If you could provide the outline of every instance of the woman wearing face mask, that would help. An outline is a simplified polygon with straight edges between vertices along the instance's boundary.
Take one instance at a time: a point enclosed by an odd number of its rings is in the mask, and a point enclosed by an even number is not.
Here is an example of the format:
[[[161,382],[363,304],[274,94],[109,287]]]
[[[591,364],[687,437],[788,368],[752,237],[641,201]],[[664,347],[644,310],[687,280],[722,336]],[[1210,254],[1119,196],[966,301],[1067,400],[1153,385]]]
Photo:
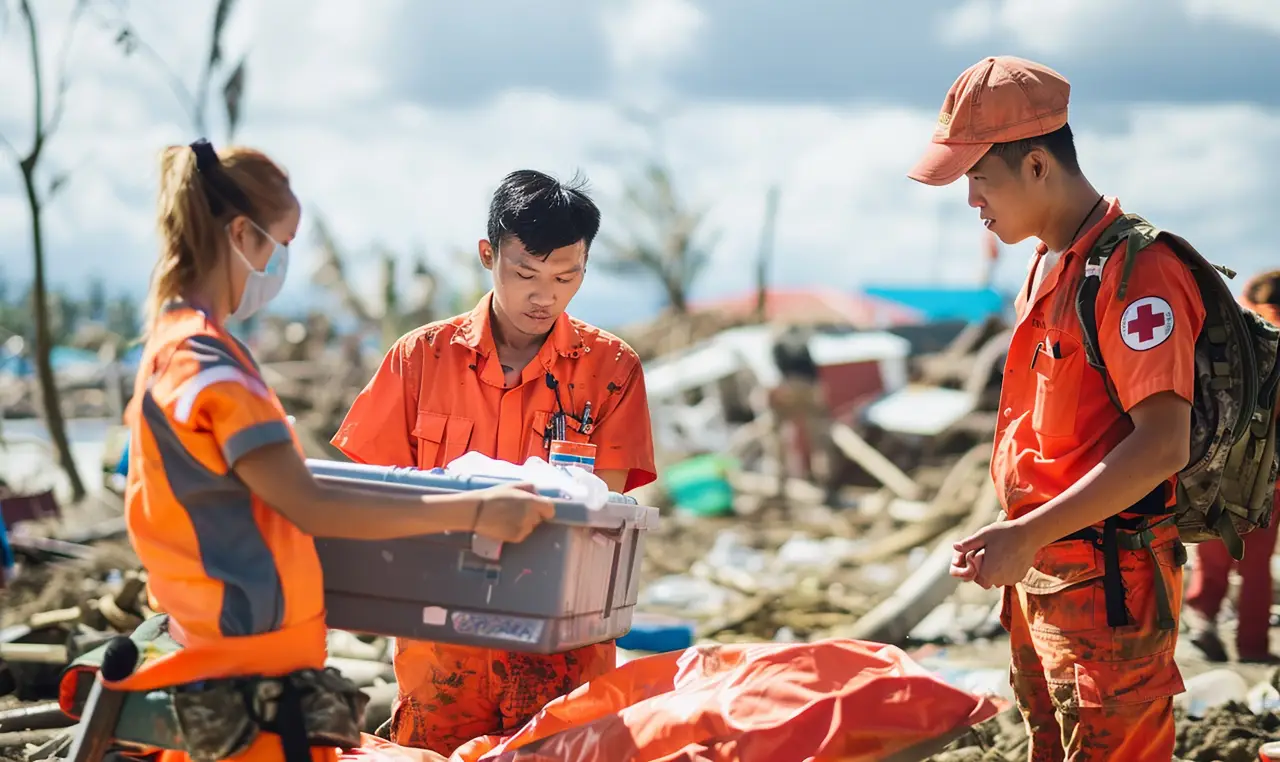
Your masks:
[[[326,658],[322,576],[312,537],[385,539],[449,531],[474,531],[504,541],[519,541],[553,512],[552,504],[523,485],[454,495],[422,496],[378,495],[316,484],[307,468],[285,413],[248,351],[223,325],[229,317],[245,319],[278,295],[288,268],[288,246],[297,232],[301,210],[284,172],[261,152],[237,147],[218,154],[205,140],[164,151],[158,214],[161,248],[147,303],[148,336],[127,418],[131,432],[126,507],[129,536],[146,569],[153,608],[168,614],[169,633],[183,649],[145,663],[131,676],[111,686],[123,690],[175,689],[176,706],[188,706],[182,733],[193,755],[221,759],[333,760],[340,737],[351,740],[348,712],[333,710],[351,699],[350,686],[316,673]],[[234,744],[244,713],[218,692],[228,678],[259,675],[282,677],[313,698],[297,703],[286,687],[273,726]],[[312,721],[319,715],[331,724],[327,729]],[[225,747],[192,749],[198,742]],[[306,714],[306,727],[290,721]]]

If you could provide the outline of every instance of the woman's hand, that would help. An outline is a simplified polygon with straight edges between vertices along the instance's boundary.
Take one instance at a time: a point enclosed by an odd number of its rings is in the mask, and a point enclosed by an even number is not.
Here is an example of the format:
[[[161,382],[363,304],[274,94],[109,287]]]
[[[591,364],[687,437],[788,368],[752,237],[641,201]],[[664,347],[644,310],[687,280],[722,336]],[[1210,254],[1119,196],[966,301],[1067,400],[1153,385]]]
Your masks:
[[[554,503],[550,499],[537,495],[532,484],[521,483],[488,488],[474,493],[478,501],[474,532],[493,539],[506,542],[519,542],[525,539],[537,525],[552,518],[555,512]]]

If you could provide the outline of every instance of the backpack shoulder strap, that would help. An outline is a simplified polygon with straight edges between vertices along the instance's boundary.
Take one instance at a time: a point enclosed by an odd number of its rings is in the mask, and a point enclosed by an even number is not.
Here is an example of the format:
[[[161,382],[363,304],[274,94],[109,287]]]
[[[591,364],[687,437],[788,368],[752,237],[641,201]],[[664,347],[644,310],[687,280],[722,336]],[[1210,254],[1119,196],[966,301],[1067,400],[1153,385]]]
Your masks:
[[[1116,294],[1117,300],[1123,300],[1137,254],[1152,244],[1161,232],[1139,215],[1125,213],[1112,222],[1098,237],[1086,256],[1084,276],[1077,291],[1076,304],[1077,317],[1081,326],[1084,347],[1089,364],[1102,374],[1108,395],[1115,406],[1123,412],[1123,407],[1107,373],[1100,349],[1096,316],[1096,302],[1101,284],[1104,267],[1122,242],[1126,243],[1123,268]]]

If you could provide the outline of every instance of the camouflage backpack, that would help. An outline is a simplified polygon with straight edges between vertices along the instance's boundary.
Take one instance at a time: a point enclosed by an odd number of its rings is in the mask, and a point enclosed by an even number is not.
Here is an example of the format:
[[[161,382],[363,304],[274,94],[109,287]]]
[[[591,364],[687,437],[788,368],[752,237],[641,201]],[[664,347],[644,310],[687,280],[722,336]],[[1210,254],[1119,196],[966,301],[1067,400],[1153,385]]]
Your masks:
[[[1205,321],[1195,344],[1196,383],[1192,411],[1190,461],[1178,474],[1174,517],[1183,542],[1194,543],[1221,537],[1234,559],[1241,560],[1244,550],[1241,535],[1270,524],[1278,467],[1275,412],[1280,371],[1280,330],[1236,301],[1220,274],[1233,278],[1231,269],[1211,264],[1183,238],[1157,228],[1137,215],[1125,214],[1103,231],[1086,259],[1086,271],[1077,294],[1076,306],[1089,363],[1102,374],[1112,403],[1121,408],[1099,350],[1095,306],[1104,266],[1122,240],[1126,243],[1122,275],[1114,298],[1123,301],[1135,258],[1158,238],[1168,244],[1190,269],[1205,305]]]

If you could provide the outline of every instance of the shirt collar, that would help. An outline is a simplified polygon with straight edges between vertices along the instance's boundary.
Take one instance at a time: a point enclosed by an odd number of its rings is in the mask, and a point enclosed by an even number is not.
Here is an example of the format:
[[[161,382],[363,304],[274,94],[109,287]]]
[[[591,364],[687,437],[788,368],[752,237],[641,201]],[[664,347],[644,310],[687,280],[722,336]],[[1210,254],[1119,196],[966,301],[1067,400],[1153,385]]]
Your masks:
[[[1083,256],[1088,252],[1106,227],[1116,220],[1122,213],[1118,197],[1102,197],[1106,205],[1103,218],[1093,226],[1083,232],[1064,254],[1069,253],[1076,256]],[[1036,244],[1036,257],[1042,257],[1048,253],[1047,245],[1041,241]]]
[[[464,345],[481,355],[488,356],[496,349],[491,326],[491,315],[493,292],[491,290],[483,296],[476,306],[462,321],[452,341]],[[555,322],[548,341],[538,355],[543,356],[547,345],[551,346],[559,356],[576,358],[581,354],[584,345],[581,337],[567,313],[561,313]]]
[[[1057,285],[1060,275],[1073,258],[1082,258],[1086,256],[1104,230],[1122,214],[1120,203],[1117,197],[1104,197],[1106,205],[1104,215],[1100,221],[1085,231],[1076,240],[1053,264],[1051,269],[1040,277],[1042,282],[1037,294],[1030,294],[1032,301],[1037,300],[1039,296],[1051,292]],[[1038,268],[1043,265],[1048,251],[1047,246],[1042,242],[1038,242],[1032,266]]]

